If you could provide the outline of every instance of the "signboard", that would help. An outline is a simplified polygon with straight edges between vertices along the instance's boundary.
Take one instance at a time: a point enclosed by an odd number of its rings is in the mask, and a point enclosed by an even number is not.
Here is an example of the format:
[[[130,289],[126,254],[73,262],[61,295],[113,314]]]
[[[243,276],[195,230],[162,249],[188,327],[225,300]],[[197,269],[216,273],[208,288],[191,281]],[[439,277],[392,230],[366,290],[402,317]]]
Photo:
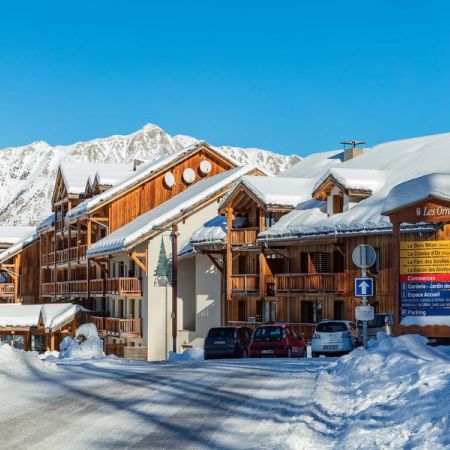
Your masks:
[[[352,255],[352,259],[354,264],[358,267],[362,269],[366,269],[370,267],[375,263],[377,255],[375,249],[371,246],[367,244],[360,244],[353,250]]]
[[[358,297],[369,297],[373,296],[373,279],[371,278],[365,277],[361,277],[359,278],[355,278],[355,296]]]
[[[355,309],[355,316],[356,320],[365,321],[367,321],[374,320],[375,316],[375,312],[373,307],[368,305],[366,306],[357,306]]]
[[[410,316],[423,316],[450,315],[450,240],[443,241],[416,241],[400,243],[400,295],[401,317]]]

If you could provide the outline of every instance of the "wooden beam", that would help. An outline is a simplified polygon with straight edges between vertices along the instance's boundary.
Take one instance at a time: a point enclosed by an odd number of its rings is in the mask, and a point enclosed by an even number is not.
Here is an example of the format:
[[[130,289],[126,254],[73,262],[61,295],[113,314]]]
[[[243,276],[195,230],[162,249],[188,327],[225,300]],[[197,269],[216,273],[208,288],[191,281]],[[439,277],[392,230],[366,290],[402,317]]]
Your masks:
[[[227,220],[227,229],[226,252],[226,258],[225,262],[226,272],[226,300],[231,301],[232,281],[232,257],[231,236],[232,226],[234,218],[233,209],[231,208],[226,208],[225,212]]]
[[[147,250],[144,252],[132,252],[130,256],[133,261],[147,274],[148,272],[148,252]],[[142,257],[143,261],[140,259]]]
[[[206,255],[211,261],[218,270],[222,273],[223,273],[224,269],[223,265],[220,265],[217,259],[213,257],[211,253],[205,253]],[[223,264],[223,261],[222,262]]]

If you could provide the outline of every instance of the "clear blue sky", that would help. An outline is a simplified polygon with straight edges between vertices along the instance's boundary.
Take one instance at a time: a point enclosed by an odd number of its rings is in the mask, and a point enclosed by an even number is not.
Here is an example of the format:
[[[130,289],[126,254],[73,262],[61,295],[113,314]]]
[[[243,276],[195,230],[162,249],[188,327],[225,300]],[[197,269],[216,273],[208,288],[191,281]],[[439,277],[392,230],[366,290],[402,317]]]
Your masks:
[[[257,146],[285,153],[306,154],[313,151],[339,148],[341,139],[362,139],[371,144],[393,139],[450,131],[450,2],[425,0],[357,1],[199,1],[194,0],[52,1],[32,1],[2,2],[0,12],[0,148],[43,140],[53,144],[66,144],[112,134],[133,132],[149,122],[157,124],[172,134],[189,134],[219,145]]]

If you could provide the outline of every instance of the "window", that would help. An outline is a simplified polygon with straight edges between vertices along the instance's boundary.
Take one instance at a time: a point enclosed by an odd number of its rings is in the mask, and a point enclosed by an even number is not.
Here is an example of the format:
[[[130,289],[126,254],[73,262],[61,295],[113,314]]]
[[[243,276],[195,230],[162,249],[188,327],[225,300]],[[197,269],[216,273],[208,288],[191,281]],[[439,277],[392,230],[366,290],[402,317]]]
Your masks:
[[[306,252],[301,252],[300,255],[300,273],[308,273],[309,271],[309,254]]]
[[[325,322],[319,323],[316,329],[317,332],[323,332],[330,333],[339,332],[343,332],[347,331],[347,327],[345,323],[343,322],[333,322],[329,321],[331,322]]]
[[[238,320],[241,321],[246,321],[247,317],[246,308],[246,301],[244,300],[239,300],[238,305]]]
[[[381,263],[380,259],[381,257],[379,248],[375,248],[376,256],[376,260],[374,264],[369,268],[369,272],[373,274],[379,274],[381,269]]]
[[[208,338],[234,338],[235,334],[235,329],[231,327],[227,327],[225,328],[214,328],[210,329],[208,334]]]
[[[338,301],[334,301],[333,310],[334,308],[333,314],[333,318],[336,320],[343,320],[344,318],[344,302],[341,300],[336,300]]]
[[[276,213],[272,212],[266,212],[265,217],[265,227],[268,228],[269,228],[274,225],[277,221],[277,217]]]
[[[330,273],[330,255],[329,253],[319,252],[313,252],[315,253],[311,253],[311,261],[316,273]]]
[[[283,331],[281,327],[278,327],[268,326],[266,327],[260,327],[256,329],[254,336],[255,341],[271,341],[280,340],[283,336]]]
[[[342,213],[343,211],[343,204],[344,204],[342,195],[334,195],[332,196],[333,206],[332,213],[335,214]]]
[[[238,267],[238,274],[246,274],[247,272],[247,260],[246,255],[238,255],[238,261],[237,259]]]
[[[333,253],[333,269],[335,273],[337,273],[344,272],[345,268],[345,264],[344,255],[339,250],[335,250]]]

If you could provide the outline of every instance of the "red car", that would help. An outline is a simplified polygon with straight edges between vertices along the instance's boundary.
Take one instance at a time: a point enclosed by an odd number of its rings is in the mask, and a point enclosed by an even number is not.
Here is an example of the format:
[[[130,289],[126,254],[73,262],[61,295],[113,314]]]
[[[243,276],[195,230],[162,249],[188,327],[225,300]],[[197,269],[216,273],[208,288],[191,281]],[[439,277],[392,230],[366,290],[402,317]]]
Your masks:
[[[278,356],[291,357],[295,356],[300,357],[305,357],[307,345],[305,340],[294,328],[287,324],[281,323],[258,326],[253,334],[249,349],[249,357],[273,357]]]

